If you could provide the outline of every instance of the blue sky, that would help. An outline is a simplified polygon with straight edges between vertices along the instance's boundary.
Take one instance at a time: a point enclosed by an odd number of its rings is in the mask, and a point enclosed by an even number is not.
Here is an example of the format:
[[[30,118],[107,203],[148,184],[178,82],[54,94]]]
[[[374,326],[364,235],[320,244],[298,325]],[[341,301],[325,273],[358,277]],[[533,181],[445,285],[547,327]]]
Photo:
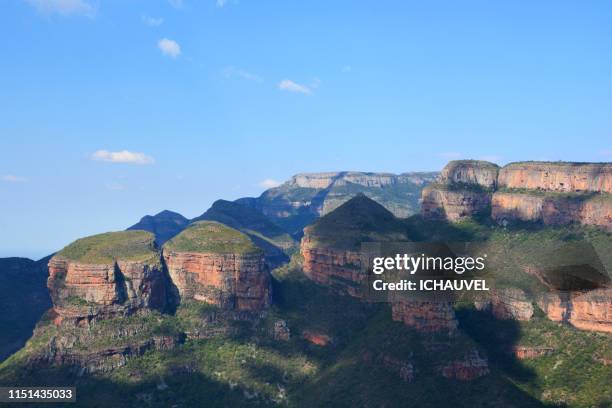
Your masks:
[[[126,228],[144,215],[170,208],[192,218],[201,213],[216,199],[258,195],[273,181],[282,181],[299,172],[350,170],[401,172],[439,169],[451,158],[486,158],[501,163],[532,159],[588,161],[611,161],[612,154],[612,4],[608,1],[368,1],[130,0],[3,0],[0,9],[0,152],[0,256],[43,256],[84,235]]]

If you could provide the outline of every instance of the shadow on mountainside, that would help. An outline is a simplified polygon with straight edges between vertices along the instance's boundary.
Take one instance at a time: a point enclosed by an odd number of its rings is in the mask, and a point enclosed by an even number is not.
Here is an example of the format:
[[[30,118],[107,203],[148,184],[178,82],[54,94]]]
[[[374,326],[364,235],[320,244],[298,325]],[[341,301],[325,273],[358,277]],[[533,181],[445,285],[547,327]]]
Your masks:
[[[526,382],[533,381],[536,377],[535,372],[523,365],[513,352],[514,348],[519,342],[521,334],[521,329],[519,323],[512,319],[501,320],[496,318],[489,313],[468,308],[460,308],[456,313],[460,325],[460,329],[469,336],[486,352],[491,364],[500,369],[511,378],[520,382]]]
[[[23,347],[32,334],[35,326],[45,311],[51,307],[51,300],[46,286],[48,273],[47,265],[50,255],[38,261],[33,261],[23,258],[0,258],[0,363],[10,356],[10,355]]]

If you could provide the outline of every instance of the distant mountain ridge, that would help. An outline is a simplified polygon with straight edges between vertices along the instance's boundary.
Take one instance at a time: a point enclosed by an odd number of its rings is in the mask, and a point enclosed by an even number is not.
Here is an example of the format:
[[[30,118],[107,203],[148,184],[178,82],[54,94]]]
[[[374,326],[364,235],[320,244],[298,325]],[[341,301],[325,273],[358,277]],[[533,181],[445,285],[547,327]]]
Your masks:
[[[237,202],[257,209],[295,237],[301,236],[303,228],[313,222],[319,217],[332,211],[357,194],[362,193],[379,203],[398,217],[404,218],[418,212],[421,189],[436,179],[438,172],[416,172],[397,174],[344,171],[342,172],[305,173],[295,175],[282,185],[267,190],[258,198],[249,197],[238,199]]]
[[[155,235],[155,241],[158,247],[176,235],[189,225],[190,220],[178,213],[168,210],[164,210],[153,216],[149,215],[143,216],[139,222],[126,229],[129,230],[142,230],[150,232]]]

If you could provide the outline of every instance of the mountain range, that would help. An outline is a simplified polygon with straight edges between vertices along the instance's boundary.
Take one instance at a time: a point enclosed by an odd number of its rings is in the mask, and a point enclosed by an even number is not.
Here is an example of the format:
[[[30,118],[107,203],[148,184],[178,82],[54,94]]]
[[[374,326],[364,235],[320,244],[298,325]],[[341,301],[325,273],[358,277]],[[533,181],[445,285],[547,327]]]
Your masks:
[[[6,354],[13,354],[0,365],[0,385],[77,385],[80,406],[254,406],[389,406],[440,407],[449,405],[468,407],[605,407],[612,403],[612,287],[609,270],[612,265],[612,167],[608,164],[525,162],[502,167],[483,161],[454,161],[438,173],[409,173],[398,175],[353,172],[302,174],[256,198],[216,201],[204,214],[191,220],[169,211],[146,217],[127,230],[79,238],[49,258],[37,262],[13,258],[0,261],[2,328],[20,324],[18,334],[6,336]],[[450,242],[488,254],[487,263],[493,273],[492,290],[484,296],[428,301],[403,297],[375,303],[362,292],[368,276],[361,250],[362,243],[406,242]]]

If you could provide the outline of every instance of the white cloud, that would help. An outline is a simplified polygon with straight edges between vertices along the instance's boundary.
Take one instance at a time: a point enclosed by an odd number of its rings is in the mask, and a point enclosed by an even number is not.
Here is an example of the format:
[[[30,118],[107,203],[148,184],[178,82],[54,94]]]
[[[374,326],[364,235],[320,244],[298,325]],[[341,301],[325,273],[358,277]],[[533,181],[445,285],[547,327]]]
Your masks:
[[[250,72],[237,68],[233,66],[229,66],[223,69],[223,74],[226,78],[239,77],[243,79],[257,82],[261,82],[264,80],[259,76]]]
[[[9,175],[4,175],[0,178],[4,181],[7,182],[15,183],[22,182],[26,182],[27,180],[27,178],[21,176]]]
[[[159,26],[164,22],[164,18],[156,18],[149,16],[143,15],[142,18],[143,23],[149,26],[154,27]]]
[[[260,186],[265,188],[267,189],[276,187],[282,184],[281,182],[271,179],[265,179],[259,183]]]
[[[285,79],[280,82],[278,86],[280,90],[281,90],[298,93],[307,94],[312,94],[311,89],[306,86],[299,84],[288,79]]]
[[[82,15],[88,17],[94,17],[97,10],[91,3],[86,0],[26,0],[26,2],[36,8],[40,13],[47,14],[52,14],[56,13],[64,16],[73,15]]]
[[[173,7],[179,9],[183,7],[183,0],[168,0],[169,4]]]
[[[181,53],[181,48],[179,44],[175,41],[165,38],[158,41],[158,46],[162,53],[163,54],[172,58],[177,58]]]
[[[438,154],[441,157],[447,159],[456,159],[462,156],[462,154],[458,152],[443,152]]]
[[[216,6],[222,8],[220,7],[224,7],[227,2],[227,0],[216,0]]]
[[[116,163],[127,163],[141,165],[146,165],[154,163],[154,159],[146,154],[138,152],[131,152],[127,150],[112,152],[105,150],[99,150],[95,152],[91,157],[93,160],[100,161]]]

